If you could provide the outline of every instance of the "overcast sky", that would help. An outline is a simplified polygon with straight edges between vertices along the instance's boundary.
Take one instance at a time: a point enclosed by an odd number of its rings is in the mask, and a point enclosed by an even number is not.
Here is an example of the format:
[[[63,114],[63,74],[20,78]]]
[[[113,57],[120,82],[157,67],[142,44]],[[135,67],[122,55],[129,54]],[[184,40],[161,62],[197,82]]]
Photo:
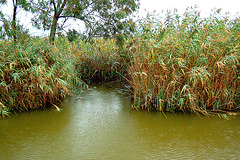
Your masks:
[[[140,5],[141,3],[140,9],[138,13],[139,17],[146,15],[147,11],[153,12],[155,9],[157,13],[159,13],[163,10],[173,10],[174,8],[178,9],[179,13],[182,14],[188,6],[189,7],[197,5],[199,11],[201,11],[201,15],[207,15],[210,13],[211,9],[218,8],[222,8],[224,13],[225,12],[230,12],[231,16],[233,16],[238,13],[238,17],[239,16],[240,8],[240,0],[140,0]],[[42,32],[32,28],[30,22],[30,16],[25,14],[20,14],[17,16],[21,17],[21,22],[24,26],[25,27],[30,29],[30,33],[33,35],[42,34]],[[72,28],[76,28],[76,30],[83,30],[83,25],[76,27],[76,22],[69,22],[68,25]],[[8,8],[4,8],[2,9],[6,12],[10,12],[11,15],[12,10]],[[45,32],[46,35],[49,32]],[[9,0],[10,5],[11,1]]]
[[[140,10],[141,12],[145,9],[150,10],[150,11],[155,10],[160,12],[161,10],[172,9],[176,8],[181,12],[186,11],[184,10],[188,7],[197,5],[199,8],[203,13],[207,12],[207,13],[211,11],[211,9],[216,8],[222,8],[224,12],[225,11],[228,11],[234,14],[235,14],[240,11],[240,0],[140,0],[141,6]]]

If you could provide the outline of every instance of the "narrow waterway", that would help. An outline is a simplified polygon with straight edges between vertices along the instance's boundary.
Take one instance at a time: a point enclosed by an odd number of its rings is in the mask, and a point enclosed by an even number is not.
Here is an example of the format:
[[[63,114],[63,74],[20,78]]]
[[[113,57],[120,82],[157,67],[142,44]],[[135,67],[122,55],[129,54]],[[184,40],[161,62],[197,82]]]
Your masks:
[[[166,117],[159,113],[143,112],[132,110],[130,96],[126,89],[116,86],[113,87],[99,85],[92,86],[75,96],[65,100],[61,106],[62,110],[59,112],[55,109],[12,115],[6,119],[0,119],[0,159],[59,159],[69,159],[73,160],[86,159],[238,159],[240,154],[240,116],[233,116],[228,120],[215,117],[200,117],[195,115],[179,114],[166,114]]]

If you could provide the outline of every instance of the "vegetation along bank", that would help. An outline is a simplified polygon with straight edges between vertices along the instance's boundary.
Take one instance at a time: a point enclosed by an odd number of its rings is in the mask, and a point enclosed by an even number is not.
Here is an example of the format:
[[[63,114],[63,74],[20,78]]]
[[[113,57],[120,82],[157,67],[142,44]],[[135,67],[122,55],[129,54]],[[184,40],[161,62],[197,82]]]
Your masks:
[[[136,27],[131,36],[125,36],[121,39],[107,38],[93,38],[87,42],[82,36],[78,36],[73,40],[69,41],[66,36],[60,36],[54,39],[54,44],[50,43],[48,38],[38,38],[29,36],[19,41],[8,39],[0,41],[0,114],[3,116],[9,113],[26,111],[45,108],[49,106],[57,107],[63,98],[94,82],[107,82],[122,79],[126,80],[132,86],[133,108],[140,110],[159,111],[163,112],[167,111],[176,112],[181,111],[185,112],[207,114],[211,111],[235,111],[239,109],[240,105],[240,23],[239,18],[230,21],[227,17],[222,16],[217,12],[207,18],[201,18],[198,11],[192,10],[181,16],[176,12],[169,12],[163,17],[153,16],[149,15],[145,19],[137,20]]]

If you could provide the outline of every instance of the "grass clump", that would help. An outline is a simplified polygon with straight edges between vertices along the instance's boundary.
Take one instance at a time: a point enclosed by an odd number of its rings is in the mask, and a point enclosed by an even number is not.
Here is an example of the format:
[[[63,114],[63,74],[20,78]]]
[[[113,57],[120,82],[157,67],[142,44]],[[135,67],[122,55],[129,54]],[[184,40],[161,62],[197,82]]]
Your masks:
[[[134,92],[134,107],[137,109],[142,109],[158,111],[169,111],[173,112],[178,111],[201,113],[205,114],[209,111],[224,110],[234,110],[239,108],[240,100],[240,44],[240,22],[238,18],[231,21],[226,17],[222,17],[218,12],[214,12],[210,17],[202,19],[198,11],[195,10],[186,12],[182,17],[176,11],[172,12],[167,12],[166,16],[160,20],[153,16],[149,16],[140,22],[139,32],[133,40],[134,44],[131,50],[133,56],[133,60],[130,66],[129,71]]]

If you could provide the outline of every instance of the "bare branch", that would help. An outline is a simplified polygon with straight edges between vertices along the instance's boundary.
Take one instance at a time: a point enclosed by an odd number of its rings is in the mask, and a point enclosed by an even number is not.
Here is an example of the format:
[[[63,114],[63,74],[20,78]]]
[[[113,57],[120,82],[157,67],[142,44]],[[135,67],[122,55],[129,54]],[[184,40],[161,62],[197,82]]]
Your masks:
[[[51,0],[50,4],[53,4],[54,10],[57,11],[56,5],[54,1],[55,0]]]

